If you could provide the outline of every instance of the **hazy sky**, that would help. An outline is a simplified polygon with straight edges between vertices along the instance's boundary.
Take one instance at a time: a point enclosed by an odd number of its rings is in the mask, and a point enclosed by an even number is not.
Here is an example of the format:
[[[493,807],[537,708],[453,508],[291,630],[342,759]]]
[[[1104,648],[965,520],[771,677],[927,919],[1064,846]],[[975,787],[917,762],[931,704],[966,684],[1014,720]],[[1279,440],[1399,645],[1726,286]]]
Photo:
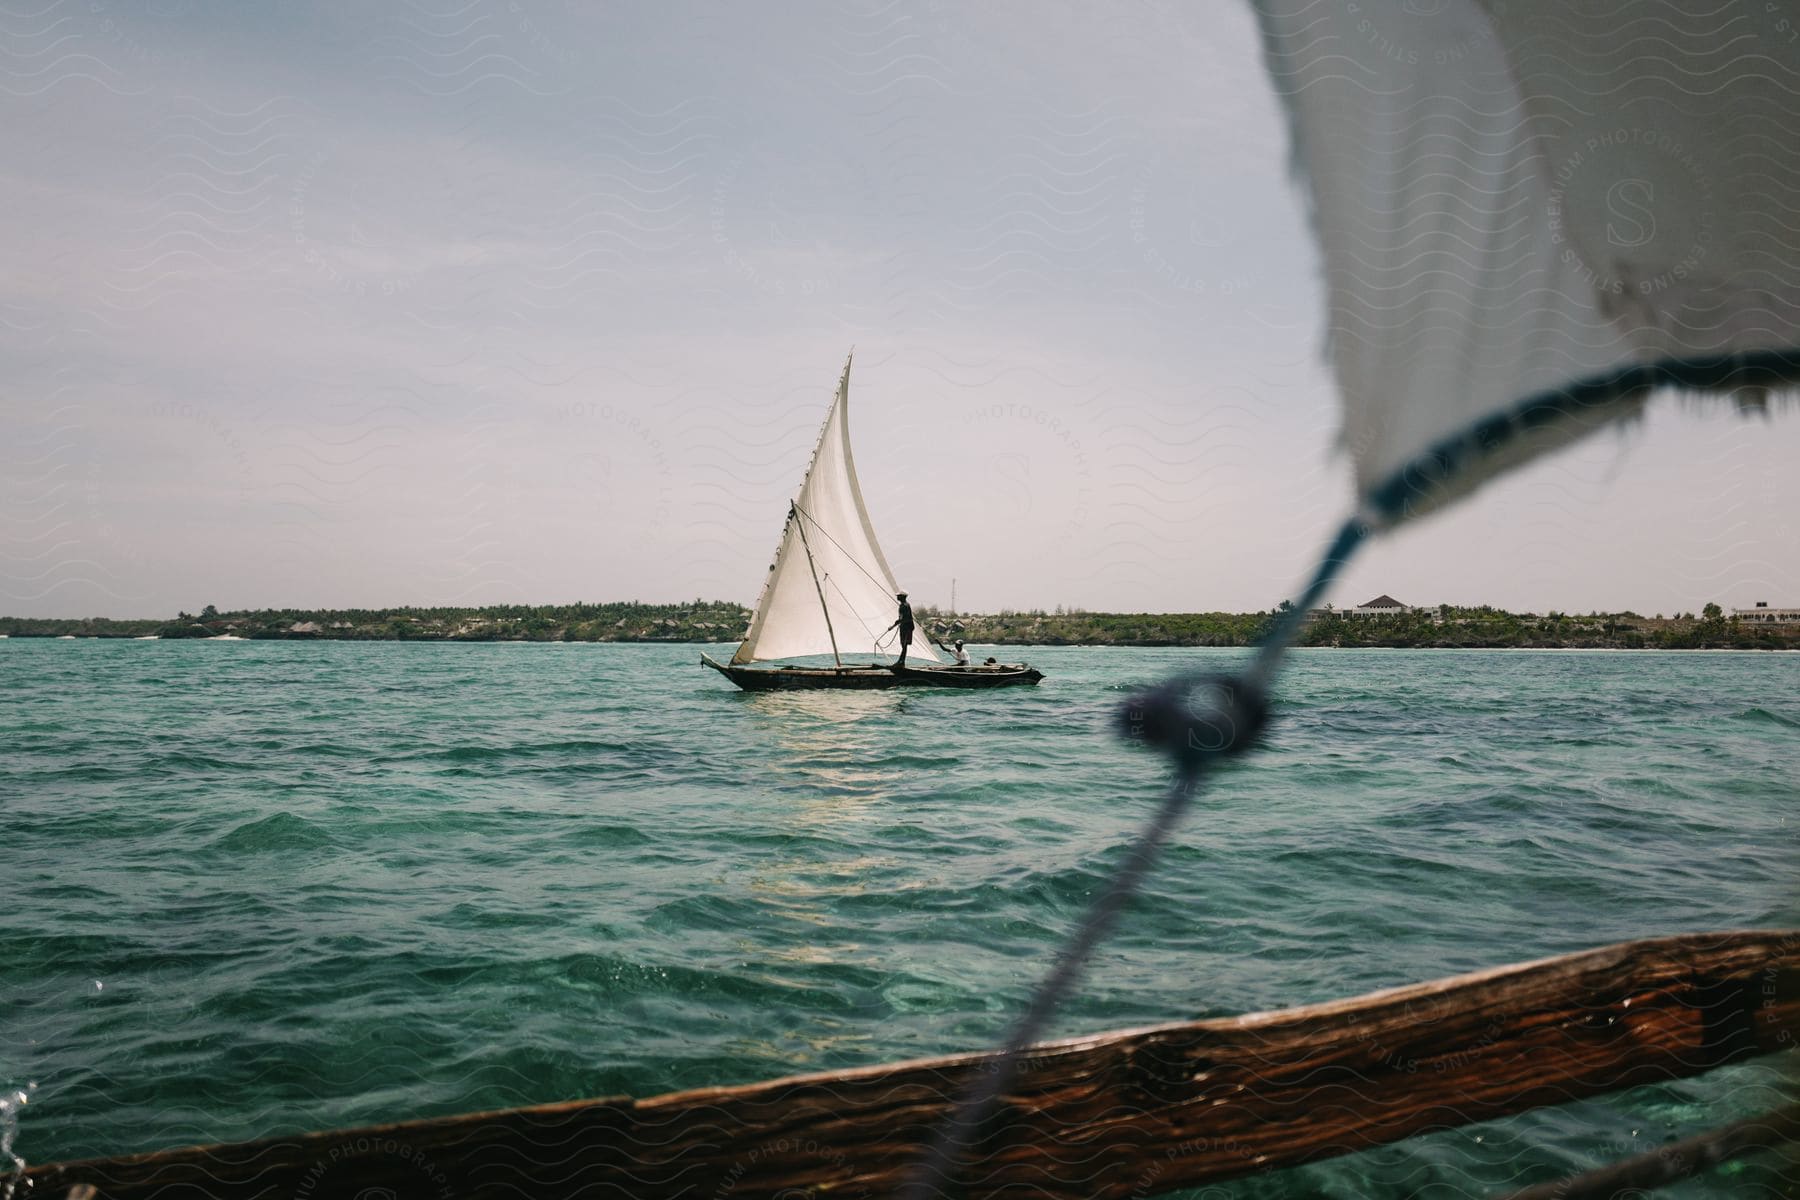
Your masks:
[[[0,12],[0,262],[0,614],[143,616],[219,608],[755,598],[847,350],[856,346],[851,427],[864,491],[891,564],[917,601],[972,609],[1068,605],[1100,610],[1257,609],[1288,595],[1351,500],[1323,351],[1319,275],[1249,14],[1236,4],[914,3],[586,5],[543,0],[429,0],[392,4],[25,0]],[[1372,548],[1333,597],[1647,613],[1800,600],[1800,417],[1746,420],[1662,400],[1645,423],[1580,445]]]

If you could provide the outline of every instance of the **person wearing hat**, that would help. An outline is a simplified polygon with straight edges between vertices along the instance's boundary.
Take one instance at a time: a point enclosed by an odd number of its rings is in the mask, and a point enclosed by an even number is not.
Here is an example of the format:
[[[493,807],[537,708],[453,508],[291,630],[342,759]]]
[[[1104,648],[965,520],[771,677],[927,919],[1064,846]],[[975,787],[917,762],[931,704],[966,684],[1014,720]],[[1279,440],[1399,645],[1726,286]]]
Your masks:
[[[914,621],[912,611],[907,601],[907,592],[897,592],[896,597],[898,604],[898,617],[887,629],[891,630],[897,628],[899,632],[899,657],[892,669],[899,669],[904,667],[914,628]]]
[[[964,666],[969,665],[968,653],[964,648],[963,638],[956,638],[953,644],[947,644],[935,635],[928,633],[927,638],[940,649],[953,656],[957,665]]]

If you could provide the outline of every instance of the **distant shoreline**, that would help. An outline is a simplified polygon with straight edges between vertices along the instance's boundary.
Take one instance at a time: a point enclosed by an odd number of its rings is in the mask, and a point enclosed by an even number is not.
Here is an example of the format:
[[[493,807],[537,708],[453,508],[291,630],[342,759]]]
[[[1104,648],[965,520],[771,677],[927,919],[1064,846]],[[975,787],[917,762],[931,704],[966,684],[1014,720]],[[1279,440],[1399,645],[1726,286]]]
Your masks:
[[[269,610],[181,613],[173,619],[111,620],[0,617],[0,638],[219,639],[312,641],[551,642],[716,645],[742,640],[752,615],[748,608],[731,602],[696,601],[686,604],[656,605],[638,603],[333,610]],[[1637,613],[1515,614],[1487,607],[1436,606],[1377,616],[1328,609],[1309,614],[1296,645],[1308,648],[1518,649],[1545,650],[1800,650],[1800,624],[1742,622],[1709,603],[1702,614],[1645,617]],[[1073,611],[948,614],[922,606],[918,611],[922,627],[946,643],[958,637],[983,646],[1245,647],[1259,642],[1276,616],[1274,612],[1122,614]],[[869,647],[842,645],[846,655],[870,655]]]
[[[386,638],[266,638],[226,637],[167,639],[154,636],[90,635],[16,635],[0,633],[0,639],[33,642],[66,640],[128,642],[362,642],[385,645],[408,644],[443,646],[493,645],[604,646],[634,647],[682,645],[731,647],[736,641],[619,640],[587,641],[512,639]],[[1722,654],[1800,654],[1800,637],[1794,645],[1673,647],[1665,646],[1628,647],[1535,645],[1491,645],[1473,644],[1406,646],[1372,643],[1353,646],[1299,645],[1293,650],[1332,653],[1348,650],[1414,650],[1428,652],[1478,651],[1508,653],[1603,654],[1705,653]],[[1046,648],[1077,650],[1195,649],[1242,650],[1250,647],[1163,643],[1068,643],[968,641],[967,648]],[[846,661],[868,656],[846,653]]]

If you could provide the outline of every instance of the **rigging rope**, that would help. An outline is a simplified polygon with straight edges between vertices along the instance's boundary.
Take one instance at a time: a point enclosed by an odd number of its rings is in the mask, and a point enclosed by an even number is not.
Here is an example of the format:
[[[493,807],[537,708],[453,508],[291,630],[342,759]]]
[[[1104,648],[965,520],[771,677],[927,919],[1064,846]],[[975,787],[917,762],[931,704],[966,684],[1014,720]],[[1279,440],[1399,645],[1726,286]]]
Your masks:
[[[1360,512],[1343,523],[1292,610],[1278,614],[1247,670],[1235,677],[1222,677],[1199,671],[1183,672],[1151,691],[1132,697],[1119,712],[1121,734],[1162,746],[1175,760],[1177,777],[1151,819],[1132,843],[1123,862],[1068,941],[1011,1030],[999,1056],[960,1096],[951,1117],[939,1126],[920,1161],[899,1193],[900,1200],[928,1200],[949,1194],[966,1166],[966,1157],[1005,1091],[1014,1083],[1022,1050],[1040,1040],[1051,1018],[1078,981],[1086,963],[1154,863],[1162,845],[1186,811],[1207,770],[1254,745],[1267,718],[1267,692],[1274,675],[1312,608],[1372,529]],[[1202,687],[1212,691],[1210,710],[1195,713],[1189,702]]]
[[[843,554],[845,558],[858,568],[867,577],[885,591],[891,587],[890,583],[873,575],[853,556],[809,513],[796,502],[792,502],[792,508],[803,516]]]
[[[879,646],[879,636],[874,634],[867,622],[856,609],[848,597],[831,577],[830,573],[826,573],[825,580],[841,598],[853,617],[859,622],[867,633],[876,638],[876,645]]]
[[[1632,365],[1530,397],[1508,412],[1486,418],[1470,429],[1445,437],[1365,492],[1364,506],[1343,523],[1292,609],[1277,615],[1244,673],[1221,679],[1199,671],[1185,672],[1128,702],[1120,717],[1124,734],[1159,744],[1174,757],[1178,776],[1167,795],[1011,1030],[998,1059],[967,1090],[949,1119],[940,1125],[919,1164],[900,1193],[901,1200],[928,1200],[956,1183],[975,1132],[993,1113],[999,1097],[1014,1081],[1021,1051],[1037,1040],[1079,976],[1085,961],[1118,916],[1191,800],[1206,769],[1253,744],[1266,716],[1266,696],[1281,662],[1314,607],[1343,567],[1373,530],[1404,518],[1412,506],[1430,503],[1446,482],[1476,461],[1557,420],[1634,392],[1669,387],[1705,390],[1750,380],[1764,387],[1800,381],[1800,351],[1781,350]],[[1214,691],[1213,710],[1200,715],[1189,708],[1190,697],[1203,686]]]

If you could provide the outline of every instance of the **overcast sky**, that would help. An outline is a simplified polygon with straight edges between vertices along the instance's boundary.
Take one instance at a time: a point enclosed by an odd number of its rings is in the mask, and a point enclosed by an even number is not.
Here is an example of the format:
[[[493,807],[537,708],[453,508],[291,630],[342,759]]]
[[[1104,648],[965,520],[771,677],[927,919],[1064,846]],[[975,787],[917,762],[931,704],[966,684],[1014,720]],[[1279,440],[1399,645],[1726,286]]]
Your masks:
[[[852,429],[863,489],[890,563],[917,601],[977,610],[1065,605],[1100,610],[1257,610],[1289,594],[1351,501],[1323,350],[1318,262],[1287,167],[1286,137],[1246,10],[1231,4],[899,3],[585,5],[549,0],[429,0],[380,5],[25,0],[0,12],[0,262],[0,614],[158,616],[180,609],[755,598],[845,355],[854,344]],[[1743,419],[1661,401],[1641,425],[1591,440],[1375,546],[1333,598],[1668,612],[1800,599],[1800,417]]]

